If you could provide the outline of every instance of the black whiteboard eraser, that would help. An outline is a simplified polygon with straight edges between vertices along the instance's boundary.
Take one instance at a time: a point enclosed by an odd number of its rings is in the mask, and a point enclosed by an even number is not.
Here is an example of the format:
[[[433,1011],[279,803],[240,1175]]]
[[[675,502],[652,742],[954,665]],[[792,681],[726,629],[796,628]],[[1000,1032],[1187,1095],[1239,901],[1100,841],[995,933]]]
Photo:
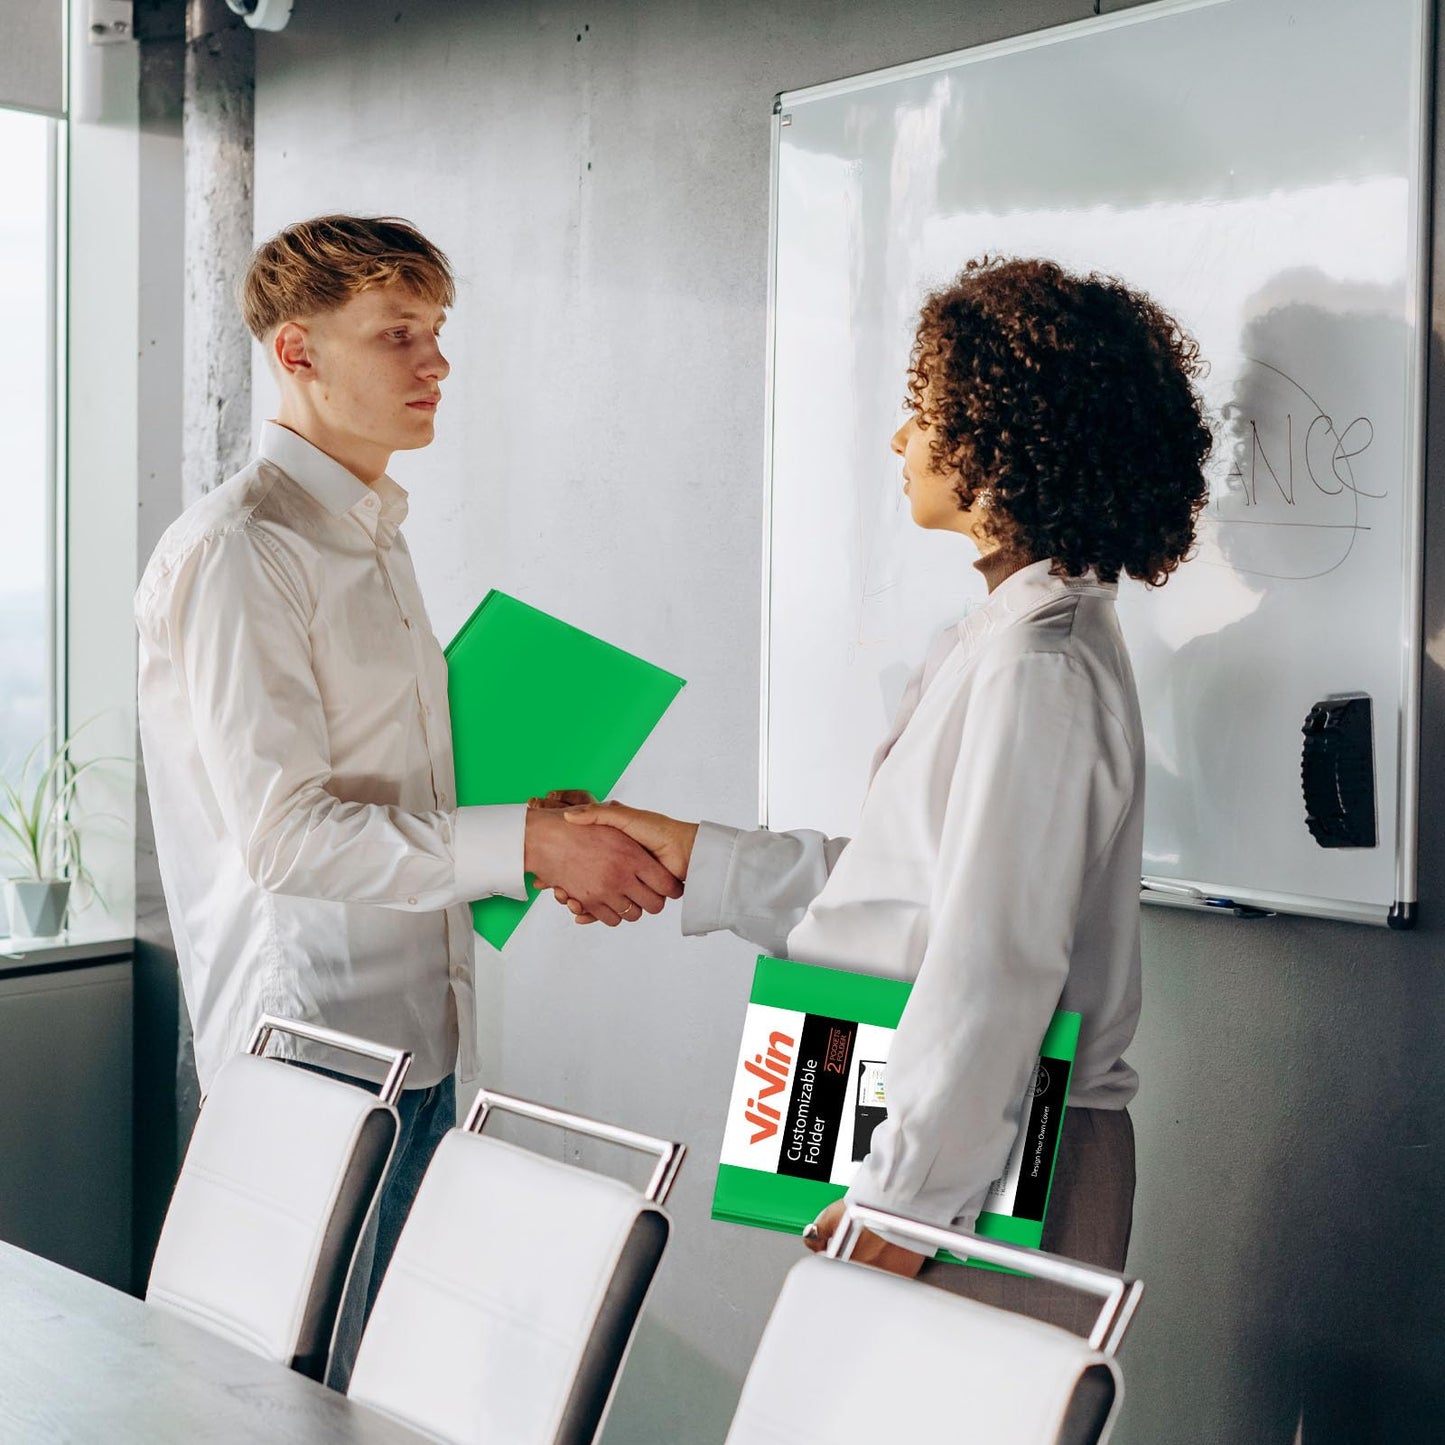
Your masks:
[[[1302,729],[1304,737],[1301,772],[1307,827],[1317,843],[1324,848],[1365,848],[1377,846],[1372,713],[1371,699],[1364,694],[1326,698],[1312,706]]]

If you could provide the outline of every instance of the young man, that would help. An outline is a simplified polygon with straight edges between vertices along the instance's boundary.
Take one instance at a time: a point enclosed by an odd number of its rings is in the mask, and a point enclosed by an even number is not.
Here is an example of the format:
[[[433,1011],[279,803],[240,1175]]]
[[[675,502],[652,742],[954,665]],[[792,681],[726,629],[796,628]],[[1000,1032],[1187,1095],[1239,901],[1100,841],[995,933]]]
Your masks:
[[[517,806],[457,807],[444,656],[431,630],[401,528],[408,495],[385,474],[392,453],[429,444],[448,368],[438,338],[455,290],[447,258],[402,220],[327,216],[288,227],[258,249],[242,286],[242,308],[278,382],[282,401],[252,463],[189,509],[163,536],[137,590],[140,727],[158,851],[203,1092],[223,1060],[243,1048],[261,1012],[315,1022],[411,1051],[415,1058],[400,1108],[403,1132],[379,1211],[373,1294],[422,1174],[441,1135],[456,1122],[454,1066],[475,1075],[473,936],[466,901],[493,894],[522,898],[527,871],[624,919],[659,910],[681,885],[640,847],[613,830],[575,830],[555,812]],[[298,1061],[366,1077],[365,1061],[283,1041]],[[618,846],[582,847],[601,836]]]

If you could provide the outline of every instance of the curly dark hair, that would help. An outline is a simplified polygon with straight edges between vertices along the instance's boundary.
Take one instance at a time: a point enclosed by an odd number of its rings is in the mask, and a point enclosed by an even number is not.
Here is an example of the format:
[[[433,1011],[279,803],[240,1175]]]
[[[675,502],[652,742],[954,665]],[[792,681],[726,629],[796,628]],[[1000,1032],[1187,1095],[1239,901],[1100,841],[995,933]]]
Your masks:
[[[1117,581],[1121,570],[1152,586],[1163,585],[1194,544],[1196,520],[1209,495],[1202,467],[1214,443],[1194,381],[1207,370],[1195,341],[1150,298],[1105,275],[1075,276],[1050,261],[985,257],[971,261],[955,281],[925,299],[909,365],[907,406],[936,432],[932,450],[936,470],[959,473],[955,489],[961,509],[980,508],[981,531],[1001,547],[1032,560],[1051,559],[1058,575],[1078,576],[1093,566],[1102,581]]]

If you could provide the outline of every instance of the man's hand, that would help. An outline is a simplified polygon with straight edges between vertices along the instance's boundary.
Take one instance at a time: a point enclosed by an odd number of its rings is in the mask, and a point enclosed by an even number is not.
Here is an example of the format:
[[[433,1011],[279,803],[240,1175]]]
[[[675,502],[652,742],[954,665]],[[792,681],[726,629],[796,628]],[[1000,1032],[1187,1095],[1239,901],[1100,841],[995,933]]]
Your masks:
[[[557,810],[581,807],[595,803],[597,801],[589,791],[564,789],[551,791],[543,797],[531,797],[527,803],[528,809],[540,809]]]
[[[699,825],[675,819],[663,814],[631,808],[619,803],[594,804],[589,800],[590,805],[568,809],[564,816],[570,825],[586,827],[602,825],[622,832],[643,846],[680,880],[685,879]],[[555,899],[570,909],[579,925],[599,921],[597,916],[564,888],[554,888]],[[549,798],[562,796],[554,793]]]
[[[850,1257],[854,1261],[908,1278],[915,1277],[929,1256],[894,1245],[865,1229],[860,1232]],[[815,1253],[824,1252],[843,1217],[846,1202],[838,1200],[826,1207],[813,1223],[805,1228],[803,1238],[806,1248]]]
[[[617,829],[579,829],[568,824],[558,810],[540,806],[527,812],[524,851],[524,869],[535,876],[538,886],[562,891],[590,917],[611,927],[624,920],[633,922],[645,913],[660,913],[667,899],[681,896],[682,883],[640,845]]]

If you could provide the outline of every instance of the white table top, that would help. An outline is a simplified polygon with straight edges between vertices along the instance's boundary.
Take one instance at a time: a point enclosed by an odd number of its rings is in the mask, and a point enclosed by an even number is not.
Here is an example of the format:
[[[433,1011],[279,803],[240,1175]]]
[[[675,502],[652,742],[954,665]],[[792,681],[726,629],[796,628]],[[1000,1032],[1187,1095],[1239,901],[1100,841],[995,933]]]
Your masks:
[[[300,1375],[120,1292],[0,1241],[0,1440],[12,1445],[206,1445],[257,1440],[278,1445],[412,1445],[425,1437]]]

